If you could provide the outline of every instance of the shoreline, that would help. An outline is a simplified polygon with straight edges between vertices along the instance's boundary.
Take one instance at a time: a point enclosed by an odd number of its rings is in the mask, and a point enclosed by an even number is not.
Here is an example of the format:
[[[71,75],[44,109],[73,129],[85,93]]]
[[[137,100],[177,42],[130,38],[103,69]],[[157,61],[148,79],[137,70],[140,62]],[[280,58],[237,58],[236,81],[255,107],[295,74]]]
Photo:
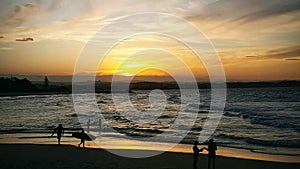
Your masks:
[[[115,155],[103,149],[93,148],[78,148],[72,145],[35,144],[0,144],[1,151],[0,156],[1,168],[5,169],[12,168],[31,168],[29,169],[42,168],[46,169],[55,168],[70,168],[75,169],[79,168],[94,169],[94,168],[101,169],[180,169],[192,168],[192,153],[165,152],[156,156],[145,158],[128,158]],[[261,169],[265,168],[280,169],[294,169],[298,168],[300,163],[294,163],[274,162],[259,160],[244,159],[232,157],[225,157],[217,155],[216,160],[216,168],[221,169],[238,169],[242,167],[244,169]],[[207,168],[207,156],[200,153],[198,164],[198,169]],[[118,150],[123,151],[134,153],[142,150]],[[148,152],[152,150],[144,150]]]
[[[126,150],[130,150],[157,151],[175,153],[185,153],[189,154],[192,153],[192,145],[188,144],[178,144],[172,148],[168,150],[168,143],[154,142],[143,142],[134,140],[118,139],[107,137],[103,137],[93,141],[86,141],[86,148],[99,149]],[[217,155],[219,156],[231,158],[236,158],[248,160],[255,160],[272,162],[295,163],[300,163],[300,156],[278,155],[261,153],[257,152],[253,152],[247,149],[242,149],[220,146],[218,146]],[[55,137],[49,138],[49,133],[38,137],[37,138],[35,134],[27,135],[27,137],[23,137],[23,134],[0,134],[0,145],[3,144],[11,145],[18,144],[48,145],[57,145],[57,141]],[[69,136],[66,136],[62,138],[61,144],[64,146],[74,146],[76,147],[80,140]],[[200,154],[205,155],[208,153],[205,151]],[[203,147],[207,145],[199,145],[198,148]]]

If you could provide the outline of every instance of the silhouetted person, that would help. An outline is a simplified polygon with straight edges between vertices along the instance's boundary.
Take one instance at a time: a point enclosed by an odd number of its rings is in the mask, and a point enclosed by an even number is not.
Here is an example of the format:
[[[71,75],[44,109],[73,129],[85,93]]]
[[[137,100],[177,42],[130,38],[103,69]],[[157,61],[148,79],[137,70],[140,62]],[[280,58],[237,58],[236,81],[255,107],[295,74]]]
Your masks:
[[[212,160],[213,165],[213,169],[215,169],[215,161],[217,146],[213,139],[210,139],[208,145],[208,150],[207,148],[208,152],[208,169],[210,169],[211,162]]]
[[[82,143],[83,145],[83,149],[85,146],[84,147],[85,142],[85,138],[84,140],[85,133],[83,129],[82,128],[81,135],[81,141],[79,145],[78,146],[79,148]]]
[[[59,123],[58,127],[55,128],[54,131],[50,137],[51,137],[55,134],[53,133],[57,133],[58,145],[60,145],[61,138],[64,133],[64,129],[61,123],[60,125]]]
[[[90,131],[90,119],[88,119],[87,124],[87,133],[91,132]]]
[[[99,121],[99,125],[98,123],[99,127],[99,134],[101,132],[102,128],[102,118],[100,116]]]
[[[197,169],[197,166],[199,154],[201,151],[197,146],[199,144],[198,141],[196,141],[194,142],[193,151],[193,169]]]
[[[48,76],[45,76],[44,81],[44,88],[47,89],[48,89],[49,85],[49,81],[47,77]]]

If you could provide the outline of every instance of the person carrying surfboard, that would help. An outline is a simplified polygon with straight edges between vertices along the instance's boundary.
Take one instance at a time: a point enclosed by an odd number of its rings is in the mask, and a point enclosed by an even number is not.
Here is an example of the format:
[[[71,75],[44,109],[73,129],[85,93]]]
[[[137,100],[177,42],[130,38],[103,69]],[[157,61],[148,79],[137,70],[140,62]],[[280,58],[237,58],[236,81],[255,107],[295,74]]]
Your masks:
[[[81,141],[78,145],[79,148],[82,143],[83,145],[83,149],[85,146],[85,141],[91,141],[96,139],[96,137],[91,134],[89,134],[85,133],[84,129],[82,129],[81,132],[76,132],[72,133],[72,137],[74,137],[81,140]]]
[[[51,136],[50,135],[50,139],[54,134],[55,133],[57,133],[58,145],[60,145],[61,138],[64,133],[64,129],[61,123],[60,125],[59,123],[58,127],[55,128]]]
[[[78,146],[79,148],[81,144],[83,144],[83,148],[85,148],[85,137],[84,139],[85,134],[84,129],[82,129],[81,134],[81,141]]]

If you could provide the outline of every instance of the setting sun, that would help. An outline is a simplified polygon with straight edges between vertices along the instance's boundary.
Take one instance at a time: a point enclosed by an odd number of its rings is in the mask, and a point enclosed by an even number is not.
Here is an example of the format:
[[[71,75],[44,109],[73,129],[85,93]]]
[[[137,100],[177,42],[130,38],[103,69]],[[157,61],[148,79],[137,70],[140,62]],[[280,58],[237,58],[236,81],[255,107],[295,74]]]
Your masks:
[[[116,75],[133,76],[167,76],[166,71],[173,72],[177,72],[174,74],[181,76],[185,76],[182,73],[181,75],[182,69],[191,69],[195,76],[207,77],[206,71],[202,63],[200,58],[189,48],[183,44],[176,40],[171,38],[154,34],[148,34],[144,35],[134,36],[123,41],[115,45],[107,54],[99,65],[97,71],[97,75],[112,75],[111,72]]]

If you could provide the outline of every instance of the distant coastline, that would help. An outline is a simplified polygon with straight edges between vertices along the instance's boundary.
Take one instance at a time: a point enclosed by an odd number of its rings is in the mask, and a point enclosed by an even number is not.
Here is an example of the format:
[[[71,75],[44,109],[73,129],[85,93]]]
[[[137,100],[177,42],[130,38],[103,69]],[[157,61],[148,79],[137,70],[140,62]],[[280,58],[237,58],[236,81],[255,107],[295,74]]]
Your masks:
[[[16,77],[11,76],[10,78],[6,77],[7,78],[1,77],[0,80],[0,96],[10,96],[29,95],[35,95],[40,94],[38,95],[47,94],[63,94],[70,93],[70,90],[66,87],[64,86],[50,85],[47,76],[45,76],[45,81],[41,84],[33,84],[32,82],[25,78],[24,79],[20,79]]]
[[[40,95],[63,94],[72,94],[72,82],[49,82],[46,76],[44,81],[36,81],[32,82],[26,79],[19,79],[15,77],[7,78],[2,77],[0,80],[0,96],[13,96],[36,95]],[[282,87],[300,87],[300,81],[292,81],[277,81],[255,82],[227,82],[226,84],[227,88],[259,88]],[[156,89],[165,90],[177,90],[180,88],[176,82],[132,82],[129,86],[129,90],[125,90],[113,91],[116,92],[132,92],[135,90],[152,90]],[[111,93],[111,83],[109,82],[97,81],[93,84],[90,82],[83,82],[79,84],[76,84],[78,88],[82,88],[81,93],[89,93],[93,92],[98,93]],[[197,84],[199,89],[211,89],[211,84],[207,82],[199,82]],[[185,88],[188,89],[192,87],[191,82],[183,83]],[[84,89],[86,85],[90,85],[95,85],[94,90],[88,89]],[[128,83],[122,82],[116,82],[118,86],[128,86]]]

